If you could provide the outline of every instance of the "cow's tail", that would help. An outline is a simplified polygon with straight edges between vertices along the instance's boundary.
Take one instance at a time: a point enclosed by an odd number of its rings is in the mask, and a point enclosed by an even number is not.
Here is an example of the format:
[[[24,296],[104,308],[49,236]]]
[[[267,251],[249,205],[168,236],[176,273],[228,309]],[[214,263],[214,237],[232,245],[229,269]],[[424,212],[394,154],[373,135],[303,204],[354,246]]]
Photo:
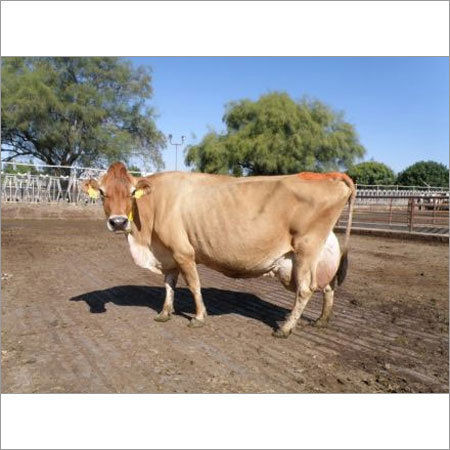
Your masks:
[[[349,243],[352,221],[354,206],[356,195],[356,188],[353,182],[348,176],[343,179],[350,188],[351,192],[348,202],[349,207],[348,218],[345,233],[344,243],[342,248],[340,261],[338,269],[334,279],[333,284],[337,281],[338,286],[342,284],[346,277],[348,266],[348,259]]]

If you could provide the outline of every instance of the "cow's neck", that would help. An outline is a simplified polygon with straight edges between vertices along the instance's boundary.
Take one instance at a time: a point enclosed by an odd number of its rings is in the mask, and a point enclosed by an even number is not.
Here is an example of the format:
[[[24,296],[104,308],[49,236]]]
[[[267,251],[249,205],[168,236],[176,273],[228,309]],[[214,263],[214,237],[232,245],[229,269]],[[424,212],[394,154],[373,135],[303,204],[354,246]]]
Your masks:
[[[146,199],[146,202],[142,201],[136,202],[133,206],[133,220],[131,226],[131,233],[134,238],[140,243],[149,245],[151,242],[151,237],[153,229],[154,218],[153,217],[153,207],[151,199]]]

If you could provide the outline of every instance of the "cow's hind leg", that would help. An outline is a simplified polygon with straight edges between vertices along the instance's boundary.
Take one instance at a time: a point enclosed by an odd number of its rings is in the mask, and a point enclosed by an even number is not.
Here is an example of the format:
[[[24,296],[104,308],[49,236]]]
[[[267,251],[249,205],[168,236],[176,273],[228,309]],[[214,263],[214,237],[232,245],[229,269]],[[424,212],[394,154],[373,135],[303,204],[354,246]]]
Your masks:
[[[330,285],[327,285],[323,292],[323,297],[322,312],[320,318],[315,321],[314,325],[318,327],[325,327],[328,323],[331,316],[334,299],[334,291]]]
[[[301,264],[299,268],[296,271],[296,282],[297,286],[294,306],[288,317],[279,329],[275,330],[273,333],[274,337],[285,338],[289,336],[296,325],[312,295],[313,291],[311,288],[311,270],[306,264]]]
[[[166,295],[162,311],[153,319],[156,321],[161,322],[165,322],[170,320],[171,316],[174,311],[173,303],[174,299],[174,290],[176,286],[177,281],[179,272],[176,269],[175,271],[169,272],[165,274],[165,283]]]
[[[194,298],[196,307],[196,313],[189,323],[188,327],[195,328],[203,326],[207,315],[206,309],[203,302],[199,277],[196,264],[193,258],[177,255],[175,258],[190,290]]]
[[[276,330],[272,333],[275,337],[286,338],[291,334],[305,308],[317,287],[317,266],[319,254],[321,247],[319,243],[324,240],[324,236],[319,235],[313,235],[297,237],[293,239],[294,256],[294,262],[292,274],[294,278],[296,290],[296,295],[294,305],[292,310],[285,322]]]

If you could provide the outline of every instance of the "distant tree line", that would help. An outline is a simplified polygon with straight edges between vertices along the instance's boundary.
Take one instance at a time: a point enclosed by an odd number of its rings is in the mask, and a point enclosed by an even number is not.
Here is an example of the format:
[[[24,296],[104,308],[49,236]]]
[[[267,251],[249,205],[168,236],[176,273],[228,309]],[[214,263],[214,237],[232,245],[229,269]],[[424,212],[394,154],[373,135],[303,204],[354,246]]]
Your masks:
[[[449,172],[447,167],[443,164],[432,161],[420,161],[413,164],[396,175],[393,170],[384,163],[372,161],[358,163],[347,170],[347,174],[357,183],[363,185],[397,185],[412,186],[435,187],[449,187]]]

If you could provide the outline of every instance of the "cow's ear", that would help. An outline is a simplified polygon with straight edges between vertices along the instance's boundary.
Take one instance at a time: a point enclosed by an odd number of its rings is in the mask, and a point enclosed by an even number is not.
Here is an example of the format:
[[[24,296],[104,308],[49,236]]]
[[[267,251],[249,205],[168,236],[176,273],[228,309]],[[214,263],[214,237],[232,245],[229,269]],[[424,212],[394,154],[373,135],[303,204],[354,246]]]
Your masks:
[[[152,187],[150,181],[146,178],[138,178],[137,180],[136,178],[135,188],[133,196],[136,198],[139,198],[150,193],[152,189]]]
[[[87,179],[89,180],[85,180],[82,184],[81,187],[83,191],[84,192],[92,198],[98,198],[99,196],[99,184],[97,180],[93,179]]]

